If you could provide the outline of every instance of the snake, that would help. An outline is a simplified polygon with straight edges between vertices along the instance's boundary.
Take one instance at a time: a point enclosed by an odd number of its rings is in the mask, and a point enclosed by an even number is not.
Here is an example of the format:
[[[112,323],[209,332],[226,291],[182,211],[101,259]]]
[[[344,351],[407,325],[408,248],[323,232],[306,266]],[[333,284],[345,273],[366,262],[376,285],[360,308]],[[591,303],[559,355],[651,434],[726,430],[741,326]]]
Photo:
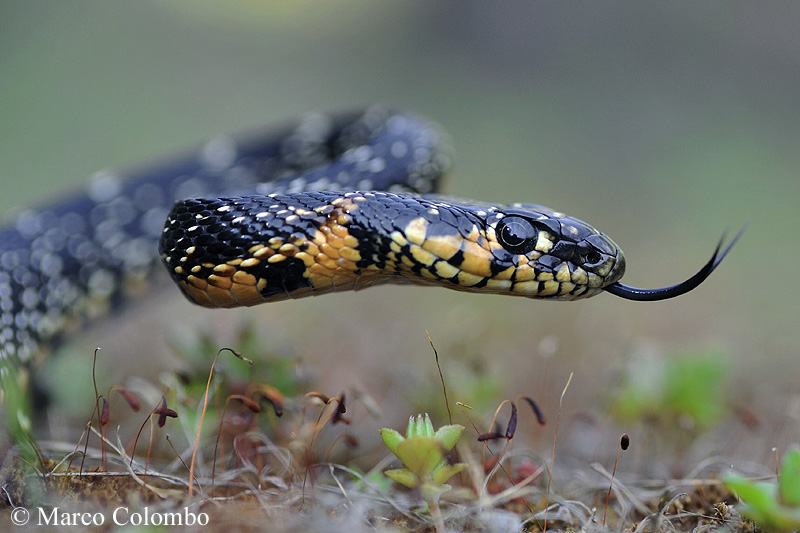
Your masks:
[[[577,218],[534,204],[501,205],[442,196],[437,192],[440,179],[453,165],[451,142],[439,126],[416,114],[386,106],[374,106],[363,110],[328,113],[311,113],[277,127],[236,136],[218,136],[190,153],[131,171],[104,170],[94,175],[85,188],[49,204],[22,210],[0,230],[0,372],[12,377],[16,367],[34,364],[83,325],[122,308],[132,300],[157,286],[164,268],[189,301],[208,307],[237,307],[390,283],[420,284],[472,292],[502,294],[549,300],[580,300],[605,292],[630,300],[651,301],[672,298],[695,289],[713,272],[743,232],[722,249],[722,239],[708,262],[695,275],[677,285],[656,289],[641,289],[620,283],[627,262],[620,248],[609,237]]]

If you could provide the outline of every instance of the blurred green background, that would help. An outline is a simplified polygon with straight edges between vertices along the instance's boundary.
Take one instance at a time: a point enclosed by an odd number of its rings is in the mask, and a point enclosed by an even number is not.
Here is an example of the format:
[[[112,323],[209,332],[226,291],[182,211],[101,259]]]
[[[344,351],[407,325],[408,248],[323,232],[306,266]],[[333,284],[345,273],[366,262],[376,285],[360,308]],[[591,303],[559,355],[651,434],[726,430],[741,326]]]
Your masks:
[[[130,314],[88,332],[75,349],[88,362],[92,347],[99,345],[114,377],[161,368],[169,339],[205,328],[228,336],[236,324],[252,320],[269,342],[265,352],[304,359],[318,387],[332,394],[353,383],[375,396],[386,412],[379,425],[399,425],[412,407],[441,403],[439,380],[424,330],[430,331],[458,400],[489,406],[521,393],[536,397],[553,419],[567,375],[576,372],[565,402],[565,421],[601,428],[595,441],[575,431],[584,446],[613,454],[617,427],[603,424],[603,409],[626,378],[655,373],[669,353],[710,350],[722,354],[728,377],[727,398],[737,406],[752,407],[761,418],[756,431],[737,426],[736,438],[717,441],[720,452],[756,457],[800,436],[800,333],[797,298],[800,215],[800,5],[793,3],[709,2],[556,2],[294,1],[210,0],[111,2],[58,2],[27,0],[0,4],[0,213],[59,196],[101,168],[131,166],[195,144],[219,133],[245,130],[308,111],[358,107],[381,101],[409,108],[440,122],[451,133],[458,156],[446,192],[489,201],[542,203],[583,219],[610,235],[627,253],[629,284],[646,287],[665,286],[685,279],[707,260],[723,231],[733,233],[748,219],[751,227],[723,265],[700,289],[672,301],[648,304],[628,302],[606,295],[578,303],[552,303],[419,288],[393,287],[266,306],[257,310],[218,313],[192,308],[171,287]],[[551,442],[553,426],[529,431],[533,447]],[[364,433],[377,437],[378,422],[369,421]]]

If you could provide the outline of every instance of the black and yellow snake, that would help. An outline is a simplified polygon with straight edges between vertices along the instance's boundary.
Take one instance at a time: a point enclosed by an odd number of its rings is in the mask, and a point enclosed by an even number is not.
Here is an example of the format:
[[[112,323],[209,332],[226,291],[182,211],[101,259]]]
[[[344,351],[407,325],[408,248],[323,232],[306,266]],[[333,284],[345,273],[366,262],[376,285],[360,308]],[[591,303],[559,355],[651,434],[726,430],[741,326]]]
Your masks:
[[[522,204],[504,206],[435,196],[437,179],[450,167],[450,156],[440,129],[416,115],[380,107],[354,113],[312,114],[279,130],[239,138],[217,137],[190,156],[130,174],[105,171],[93,177],[87,189],[59,202],[23,212],[0,232],[0,355],[3,370],[33,360],[42,349],[58,342],[69,325],[116,308],[133,292],[153,285],[153,274],[161,261],[189,299],[204,306],[229,307],[361,288],[383,283],[418,283],[469,291],[568,300],[590,297],[604,291],[633,300],[659,300],[685,293],[700,284],[721,261],[736,239],[686,282],[665,289],[641,290],[619,283],[625,269],[624,255],[613,241],[584,222],[541,206]]]

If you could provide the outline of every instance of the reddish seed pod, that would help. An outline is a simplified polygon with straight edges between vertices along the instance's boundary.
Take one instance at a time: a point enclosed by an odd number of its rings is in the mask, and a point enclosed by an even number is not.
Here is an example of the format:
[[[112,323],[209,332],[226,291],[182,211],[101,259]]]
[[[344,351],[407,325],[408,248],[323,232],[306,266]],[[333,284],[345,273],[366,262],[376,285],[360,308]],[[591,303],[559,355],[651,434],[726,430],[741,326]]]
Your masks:
[[[508,425],[505,434],[505,438],[509,439],[513,438],[516,430],[518,419],[517,408],[514,402],[512,401],[510,402],[512,411],[510,416]]]
[[[538,405],[532,398],[523,395],[523,398],[530,406],[533,410],[539,424],[543,426],[546,422],[546,418],[543,412]]]
[[[100,415],[100,425],[102,426],[107,424],[109,417],[110,406],[109,402],[107,398],[103,396],[102,399],[103,403]]]
[[[261,407],[257,402],[248,397],[243,395],[236,394],[230,396],[231,399],[236,400],[240,402],[247,408],[254,413],[260,413]]]
[[[178,416],[177,412],[167,407],[166,399],[162,395],[162,404],[152,412],[155,414],[159,415],[158,422],[158,426],[162,427],[165,425],[167,417],[173,418],[177,418]]]
[[[274,399],[265,397],[266,400],[270,402],[273,407],[274,412],[276,416],[281,417],[283,413],[283,406],[282,404],[275,401]]]
[[[285,402],[283,394],[276,388],[263,383],[259,383],[247,388],[249,389],[251,397],[256,397],[256,394],[260,395],[264,400],[269,402],[272,406],[276,416],[281,417],[283,413],[283,407]]]
[[[343,415],[347,412],[345,404],[345,394],[343,391],[340,396],[332,399],[338,401],[337,411],[332,415],[332,424],[336,424],[340,422],[344,423],[349,425],[352,421]]]
[[[504,434],[499,432],[490,432],[488,433],[481,434],[477,437],[478,442],[482,442],[504,438],[506,438]]]
[[[137,397],[130,391],[124,387],[118,386],[115,390],[124,398],[129,405],[133,411],[138,412],[140,409],[140,403]]]

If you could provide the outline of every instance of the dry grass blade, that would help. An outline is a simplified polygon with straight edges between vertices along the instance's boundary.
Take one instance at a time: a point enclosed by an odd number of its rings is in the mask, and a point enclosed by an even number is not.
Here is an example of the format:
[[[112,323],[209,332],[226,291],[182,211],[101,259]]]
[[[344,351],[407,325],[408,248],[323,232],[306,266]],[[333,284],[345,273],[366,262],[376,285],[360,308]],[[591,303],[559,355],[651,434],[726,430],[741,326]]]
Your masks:
[[[220,354],[224,351],[228,351],[238,358],[252,365],[252,362],[244,357],[236,351],[229,348],[222,348],[217,353],[213,361],[210,369],[203,401],[200,419],[197,429],[193,451],[190,464],[189,479],[189,496],[193,496],[193,482],[195,478],[194,473],[197,452],[199,448],[200,436],[206,411],[211,382],[213,375],[215,366]]]

